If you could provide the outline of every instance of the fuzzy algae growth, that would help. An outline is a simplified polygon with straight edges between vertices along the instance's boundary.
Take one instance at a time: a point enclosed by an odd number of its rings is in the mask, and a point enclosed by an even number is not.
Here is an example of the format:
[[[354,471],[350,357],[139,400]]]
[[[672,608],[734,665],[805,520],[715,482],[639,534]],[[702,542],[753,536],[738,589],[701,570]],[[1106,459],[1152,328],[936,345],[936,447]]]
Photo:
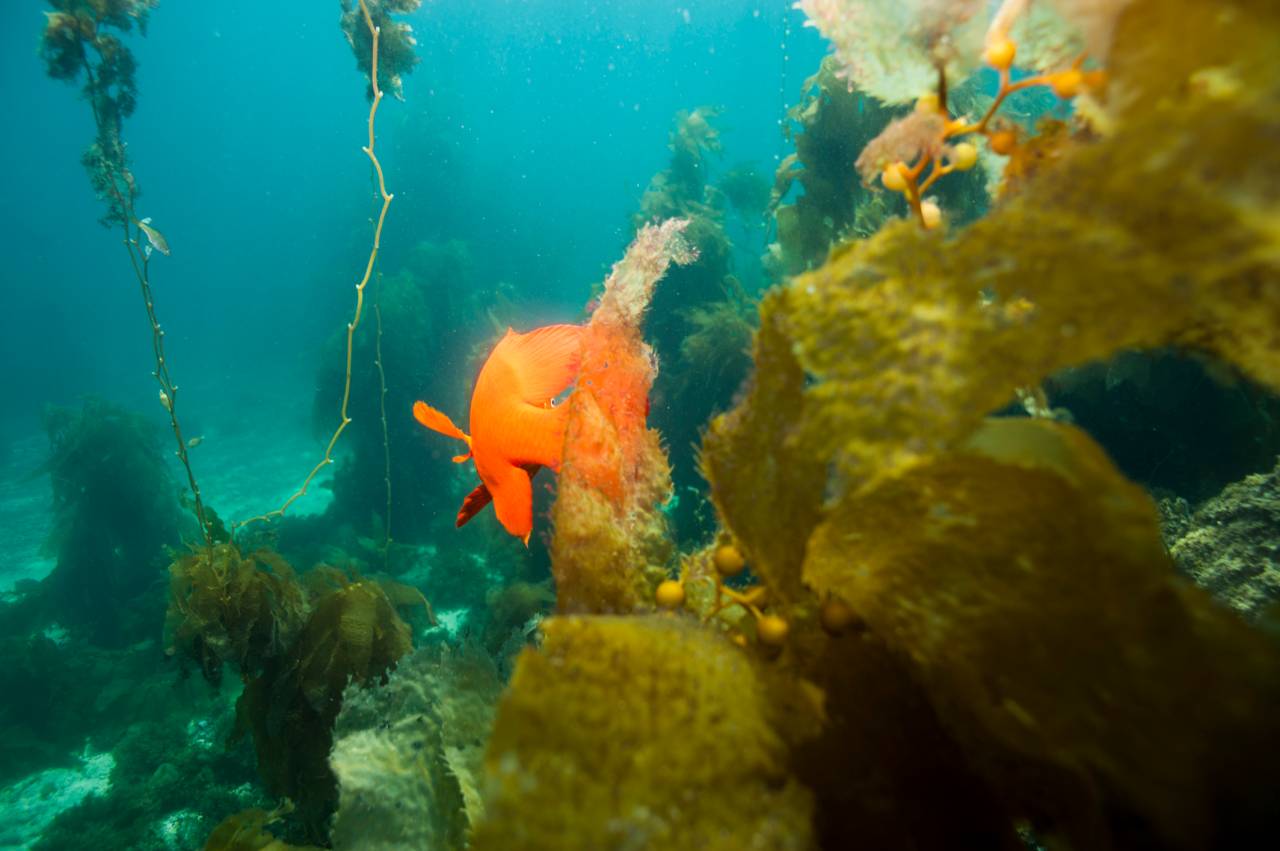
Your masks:
[[[770,726],[768,702],[752,662],[721,636],[683,621],[661,617],[582,616],[548,620],[542,649],[524,653],[499,711],[488,757],[489,780],[494,784],[487,820],[478,827],[471,846],[476,849],[593,849],[626,847],[680,849],[809,848],[809,794],[787,774],[785,748]]]

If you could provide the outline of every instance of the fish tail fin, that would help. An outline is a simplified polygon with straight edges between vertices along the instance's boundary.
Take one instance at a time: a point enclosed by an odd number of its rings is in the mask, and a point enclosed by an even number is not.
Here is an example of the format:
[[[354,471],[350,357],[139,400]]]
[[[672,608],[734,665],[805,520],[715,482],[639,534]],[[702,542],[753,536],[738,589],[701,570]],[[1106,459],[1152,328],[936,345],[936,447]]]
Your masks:
[[[421,401],[415,401],[413,408],[413,413],[416,420],[427,428],[447,436],[465,441],[470,449],[471,438],[455,425],[447,415]],[[470,453],[466,455],[455,457],[455,461],[459,462],[469,457]]]

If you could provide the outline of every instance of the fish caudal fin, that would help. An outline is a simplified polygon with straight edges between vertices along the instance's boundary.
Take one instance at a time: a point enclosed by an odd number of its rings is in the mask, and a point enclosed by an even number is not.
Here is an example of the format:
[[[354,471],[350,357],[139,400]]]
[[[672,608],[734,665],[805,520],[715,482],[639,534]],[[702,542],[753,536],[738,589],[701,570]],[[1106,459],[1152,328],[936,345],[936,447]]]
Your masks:
[[[421,401],[416,401],[413,407],[413,413],[416,420],[425,427],[449,437],[465,441],[470,449],[471,443],[471,438],[455,425],[447,415]],[[465,461],[470,455],[470,451],[464,455],[456,456],[453,460],[457,462]]]
[[[492,501],[492,496],[486,485],[482,483],[467,495],[462,504],[456,518],[455,525],[458,529],[463,526]]]

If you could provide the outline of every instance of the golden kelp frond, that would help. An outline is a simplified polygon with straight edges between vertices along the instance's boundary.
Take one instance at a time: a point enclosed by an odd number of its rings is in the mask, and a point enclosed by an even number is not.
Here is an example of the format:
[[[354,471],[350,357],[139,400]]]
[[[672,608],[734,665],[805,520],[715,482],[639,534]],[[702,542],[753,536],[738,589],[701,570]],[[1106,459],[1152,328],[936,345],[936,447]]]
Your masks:
[[[811,541],[803,576],[817,591],[841,594],[875,633],[910,659],[940,718],[975,767],[1017,811],[1056,825],[1079,847],[1102,847],[1119,837],[1109,819],[1152,826],[1169,841],[1193,847],[1231,847],[1220,830],[1227,808],[1246,822],[1266,811],[1249,812],[1248,792],[1275,771],[1270,726],[1280,707],[1280,656],[1270,642],[1175,576],[1160,541],[1154,506],[1142,489],[1124,479],[1083,431],[1044,419],[991,420],[962,451],[924,464],[861,495],[841,499]]]
[[[204,851],[319,851],[319,846],[299,846],[285,843],[266,830],[266,826],[275,822],[292,810],[291,806],[287,803],[271,812],[256,808],[245,810],[228,817],[219,824],[210,835],[204,847]]]
[[[704,476],[712,483],[712,499],[756,573],[780,599],[789,604],[805,598],[799,569],[806,541],[820,519],[827,465],[815,458],[811,448],[797,442],[796,435],[804,406],[804,376],[779,322],[780,306],[790,297],[787,290],[776,290],[766,297],[754,346],[756,370],[748,397],[741,406],[713,421],[705,437],[702,460]]]
[[[293,661],[301,689],[317,712],[334,714],[349,680],[365,685],[384,677],[398,659],[412,648],[410,632],[385,592],[376,582],[360,581],[334,591],[317,601],[297,643]]]
[[[811,849],[809,795],[787,775],[783,745],[767,721],[768,708],[761,684],[748,658],[721,637],[675,618],[657,617],[557,617],[546,622],[543,648],[524,651],[502,702],[486,760],[491,787],[485,819],[477,829],[471,846],[476,850],[659,848],[668,849]]]
[[[306,603],[295,573],[281,557],[263,550],[244,557],[235,545],[228,543],[194,551],[170,564],[170,599],[166,619],[166,648],[170,654],[178,652],[198,663],[205,677],[212,682],[220,681],[223,663],[231,663],[246,675],[261,669],[266,661],[282,654],[301,627],[307,613]]]
[[[804,440],[825,456],[835,456],[856,487],[954,446],[975,428],[982,417],[1057,369],[1108,356],[1120,349],[1185,343],[1216,352],[1272,387],[1280,386],[1280,207],[1275,190],[1280,148],[1270,142],[1280,131],[1280,99],[1271,51],[1277,30],[1275,15],[1260,3],[1217,4],[1135,3],[1117,30],[1113,87],[1118,101],[1111,135],[1094,143],[1074,146],[999,209],[952,240],[902,223],[835,254],[825,266],[796,280],[782,309],[801,364],[819,382],[808,394]]]

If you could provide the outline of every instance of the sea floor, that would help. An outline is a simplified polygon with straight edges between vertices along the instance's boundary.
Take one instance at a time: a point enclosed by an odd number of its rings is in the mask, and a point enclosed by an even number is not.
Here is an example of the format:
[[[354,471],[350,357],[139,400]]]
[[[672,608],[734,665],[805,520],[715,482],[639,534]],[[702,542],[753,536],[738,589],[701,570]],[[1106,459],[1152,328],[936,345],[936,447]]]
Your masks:
[[[209,427],[190,455],[206,501],[228,522],[278,508],[297,488],[322,456],[323,446],[302,424],[277,419],[278,429]],[[17,584],[44,579],[57,562],[46,544],[52,530],[52,495],[48,476],[42,469],[49,450],[47,436],[37,432],[10,440],[0,459],[0,578],[0,599],[14,597]],[[86,740],[84,752],[68,754],[63,764],[41,769],[0,788],[0,851],[32,847],[58,815],[82,803],[89,795],[110,795],[113,753],[91,751]],[[207,835],[213,824],[156,823],[149,847],[188,848],[193,835]],[[327,469],[312,482],[306,495],[290,508],[291,516],[322,512],[331,500],[330,473]],[[185,486],[185,473],[171,455],[175,489]],[[173,670],[156,662],[156,676],[174,677]],[[136,652],[148,656],[159,651],[150,641]],[[171,816],[181,822],[185,815],[179,811]],[[292,434],[280,433],[295,424]],[[168,441],[161,444],[168,456]]]
[[[264,430],[213,427],[189,453],[205,500],[227,523],[276,509],[296,491],[308,473],[322,457],[323,445],[300,429],[292,434]],[[42,580],[54,567],[55,559],[45,546],[52,528],[50,483],[42,468],[48,454],[48,441],[44,433],[35,433],[14,439],[0,460],[0,542],[0,595],[11,594],[18,582]],[[323,470],[311,483],[306,494],[289,509],[296,516],[323,512],[332,499],[331,469]],[[185,473],[175,459],[171,465],[176,487],[185,484]]]

